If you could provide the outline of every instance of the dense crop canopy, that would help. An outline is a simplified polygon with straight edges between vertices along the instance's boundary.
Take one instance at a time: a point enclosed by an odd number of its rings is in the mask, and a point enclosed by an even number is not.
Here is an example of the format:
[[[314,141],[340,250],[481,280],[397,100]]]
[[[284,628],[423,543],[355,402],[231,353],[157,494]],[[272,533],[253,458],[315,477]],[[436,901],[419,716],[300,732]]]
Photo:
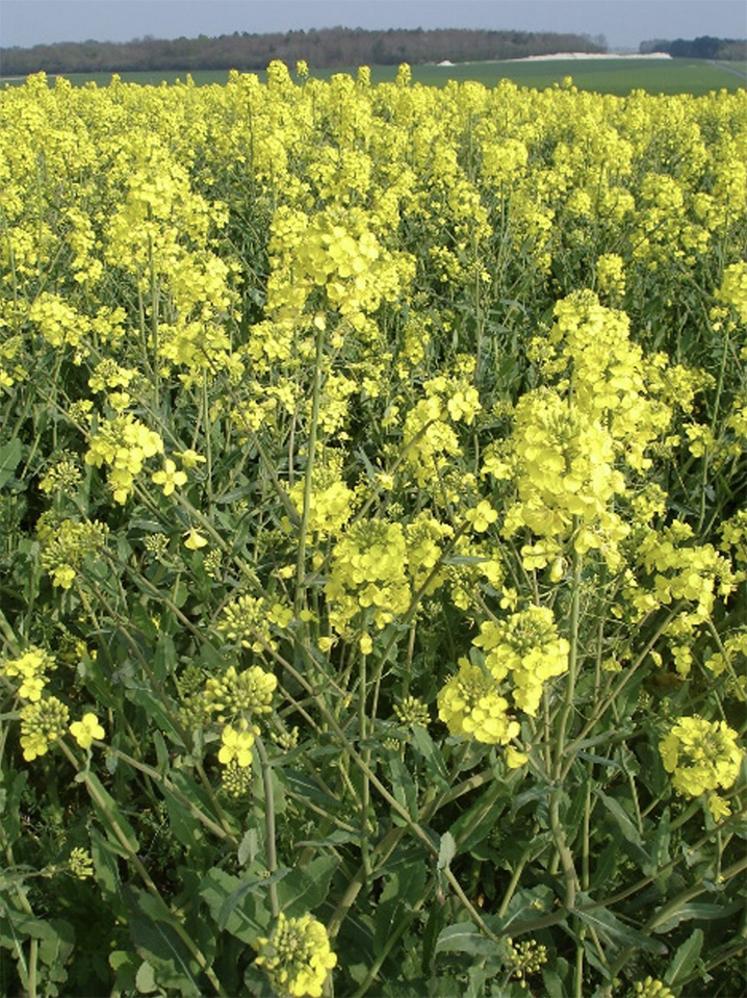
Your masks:
[[[412,84],[405,66],[394,83],[371,86],[367,70],[322,82],[272,63],[266,81],[233,72],[227,86],[49,85],[42,75],[0,93],[0,839],[6,865],[0,883],[0,993],[230,994],[337,995],[672,995],[741,993],[744,939],[737,931],[745,863],[744,715],[747,651],[747,90],[696,97],[596,96],[566,84],[543,92],[463,82],[438,90]]]

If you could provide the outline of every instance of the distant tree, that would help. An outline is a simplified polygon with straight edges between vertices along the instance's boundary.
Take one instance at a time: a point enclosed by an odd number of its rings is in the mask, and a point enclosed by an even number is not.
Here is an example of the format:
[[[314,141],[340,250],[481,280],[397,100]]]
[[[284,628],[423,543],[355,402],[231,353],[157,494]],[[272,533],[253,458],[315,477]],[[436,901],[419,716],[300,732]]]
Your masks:
[[[212,38],[202,33],[196,38],[158,39],[148,36],[123,43],[89,42],[0,49],[0,74],[19,75],[45,70],[50,73],[141,70],[260,69],[275,57],[292,64],[301,57],[317,68],[360,64],[389,65],[404,61],[416,64],[428,62],[502,59],[567,51],[599,52],[604,50],[604,39],[592,39],[581,35],[457,29],[390,29],[379,31],[336,27],[262,35],[236,32]]]
[[[639,52],[646,54],[656,51],[665,52],[676,58],[730,60],[743,60],[747,58],[747,40],[726,39],[709,36],[701,36],[692,40],[678,39],[671,41],[659,39],[641,42],[639,46]]]

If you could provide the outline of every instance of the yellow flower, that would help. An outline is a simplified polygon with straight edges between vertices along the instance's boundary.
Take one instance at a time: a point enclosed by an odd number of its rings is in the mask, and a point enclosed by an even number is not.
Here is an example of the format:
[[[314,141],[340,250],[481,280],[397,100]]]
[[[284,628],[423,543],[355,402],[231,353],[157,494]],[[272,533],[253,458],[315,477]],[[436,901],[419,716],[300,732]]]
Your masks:
[[[228,766],[234,759],[241,768],[248,767],[252,761],[252,748],[256,735],[251,731],[238,731],[228,724],[222,731],[222,746],[218,754],[219,762]]]
[[[34,702],[39,701],[45,684],[45,679],[41,676],[26,676],[18,690],[19,697]]]
[[[96,715],[91,712],[84,714],[81,721],[74,722],[69,726],[69,730],[80,747],[86,749],[90,748],[94,739],[102,739],[105,735],[104,729],[99,723]]]
[[[497,512],[491,507],[489,502],[485,500],[481,500],[475,508],[467,511],[466,518],[476,532],[485,532],[491,524],[497,520],[498,516]]]
[[[187,449],[181,452],[174,452],[174,456],[180,459],[183,466],[188,470],[190,470],[197,466],[198,463],[205,463],[206,458],[199,454],[194,449]]]
[[[191,528],[185,535],[184,546],[190,550],[198,550],[208,544],[207,539],[199,532],[195,528]]]
[[[184,485],[187,480],[187,475],[182,471],[177,471],[175,462],[170,459],[166,459],[162,470],[152,474],[152,481],[156,484],[162,486],[163,494],[167,496],[171,495],[177,487]]]
[[[520,768],[528,762],[528,756],[526,753],[516,750],[512,746],[508,746],[506,750],[505,757],[508,768],[513,769]]]

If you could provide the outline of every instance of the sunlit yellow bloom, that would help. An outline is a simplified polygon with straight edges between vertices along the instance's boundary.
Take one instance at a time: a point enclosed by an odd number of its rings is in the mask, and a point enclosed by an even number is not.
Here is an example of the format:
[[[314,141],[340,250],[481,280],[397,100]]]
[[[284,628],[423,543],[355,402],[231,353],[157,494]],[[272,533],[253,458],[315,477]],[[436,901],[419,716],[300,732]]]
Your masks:
[[[74,722],[69,726],[69,730],[80,747],[86,749],[90,748],[93,741],[104,738],[105,732],[94,713],[90,712],[84,714],[82,720]]]
[[[190,550],[198,550],[204,547],[209,543],[206,537],[194,528],[192,528],[185,534],[184,546]]]

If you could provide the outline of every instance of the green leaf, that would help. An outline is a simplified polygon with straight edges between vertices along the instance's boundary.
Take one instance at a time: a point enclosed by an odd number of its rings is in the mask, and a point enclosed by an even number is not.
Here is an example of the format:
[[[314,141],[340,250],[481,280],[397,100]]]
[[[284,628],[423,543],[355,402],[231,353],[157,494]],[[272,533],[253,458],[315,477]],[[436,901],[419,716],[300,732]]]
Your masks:
[[[595,790],[597,796],[614,819],[617,826],[624,838],[629,842],[639,847],[643,845],[641,836],[637,828],[623,807],[618,801],[598,790]]]
[[[456,843],[452,833],[447,831],[441,836],[437,868],[441,870],[447,869],[456,854]]]
[[[19,438],[14,438],[0,448],[0,488],[4,487],[14,474],[15,470],[21,459],[22,451],[22,446]]]
[[[164,705],[163,701],[149,690],[141,687],[127,689],[126,694],[127,698],[142,708],[149,722],[157,724],[161,731],[165,733],[174,743],[183,748],[185,747],[181,734],[174,725]]]
[[[162,785],[161,790],[167,809],[171,829],[176,839],[187,848],[193,848],[201,845],[205,841],[201,826],[190,810],[166,787]]]
[[[297,867],[291,870],[287,874],[278,884],[278,896],[281,907],[286,915],[294,917],[316,910],[326,898],[333,874],[338,869],[339,861],[337,857],[332,855],[321,855],[303,868]]]
[[[417,813],[417,791],[411,775],[397,754],[390,752],[388,756],[388,763],[391,775],[393,796],[404,809],[411,816]],[[406,822],[399,815],[393,814],[392,819],[394,823],[401,826]]]
[[[140,851],[140,846],[132,826],[122,813],[119,806],[109,792],[105,790],[97,775],[89,771],[78,774],[86,785],[94,808],[112,845],[125,857]],[[115,830],[115,825],[127,843],[127,849],[120,836]]]
[[[549,998],[565,998],[566,993],[563,986],[562,980],[556,971],[548,968],[543,968],[542,975],[545,991]]]
[[[388,940],[396,931],[401,922],[420,899],[425,885],[426,867],[422,862],[422,858],[418,857],[410,862],[407,866],[401,868],[387,878],[376,907],[375,916],[374,950],[379,952]]]
[[[700,955],[705,935],[701,929],[695,929],[686,941],[680,945],[674,955],[664,976],[665,983],[672,987],[676,987],[682,985],[696,965]]]
[[[489,956],[496,953],[496,944],[485,936],[472,922],[459,922],[446,927],[441,932],[437,940],[435,949],[435,953],[450,952],[458,952],[481,957]]]
[[[8,772],[4,778],[5,784],[3,789],[0,793],[0,815],[6,847],[13,845],[20,834],[21,828],[21,815],[22,811],[20,802],[28,779],[28,774],[25,770],[14,774]]]
[[[135,954],[122,950],[115,950],[109,954],[108,962],[115,974],[114,986],[116,990],[123,992],[133,989],[136,985],[136,977],[137,969],[141,961]]]
[[[411,730],[413,747],[426,760],[426,769],[434,784],[442,789],[448,789],[449,785],[448,775],[441,751],[434,743],[426,729],[419,725],[414,725]]]
[[[598,935],[616,949],[627,947],[663,955],[667,952],[667,948],[664,944],[637,930],[629,927],[606,908],[598,907],[585,911],[579,906],[573,911],[584,923],[594,928]],[[591,899],[580,893],[577,898],[581,905],[589,903]]]
[[[249,828],[245,833],[239,845],[237,853],[238,864],[243,867],[248,862],[251,864],[256,858],[258,851],[258,837],[256,828]]]
[[[740,902],[735,902],[729,905],[724,905],[702,902],[692,902],[681,906],[672,912],[665,920],[655,925],[654,932],[659,933],[668,933],[682,922],[690,920],[703,921],[711,921],[726,917],[740,909]]]
[[[143,892],[129,889],[127,893],[130,911],[128,926],[133,943],[140,957],[151,965],[156,983],[162,988],[175,990],[181,995],[194,998],[201,995],[201,989],[196,979],[199,970],[187,948],[171,925],[159,919],[153,919],[153,906],[146,902],[154,900]]]
[[[135,983],[137,990],[140,994],[150,994],[157,990],[158,986],[156,982],[154,969],[148,961],[143,961],[137,971],[135,979]]]
[[[215,866],[205,875],[199,889],[199,894],[207,904],[213,918],[219,929],[224,930],[244,942],[253,944],[270,924],[270,914],[261,899],[266,892],[267,880],[256,876],[243,880],[229,874]]]
[[[114,850],[108,839],[95,828],[91,828],[90,833],[91,851],[95,872],[96,882],[109,903],[119,898],[121,886],[116,856],[121,855],[121,849]]]
[[[506,807],[511,792],[509,786],[495,778],[472,805],[457,820],[451,827],[451,831],[457,843],[459,853],[468,852],[485,839],[493,830]]]

